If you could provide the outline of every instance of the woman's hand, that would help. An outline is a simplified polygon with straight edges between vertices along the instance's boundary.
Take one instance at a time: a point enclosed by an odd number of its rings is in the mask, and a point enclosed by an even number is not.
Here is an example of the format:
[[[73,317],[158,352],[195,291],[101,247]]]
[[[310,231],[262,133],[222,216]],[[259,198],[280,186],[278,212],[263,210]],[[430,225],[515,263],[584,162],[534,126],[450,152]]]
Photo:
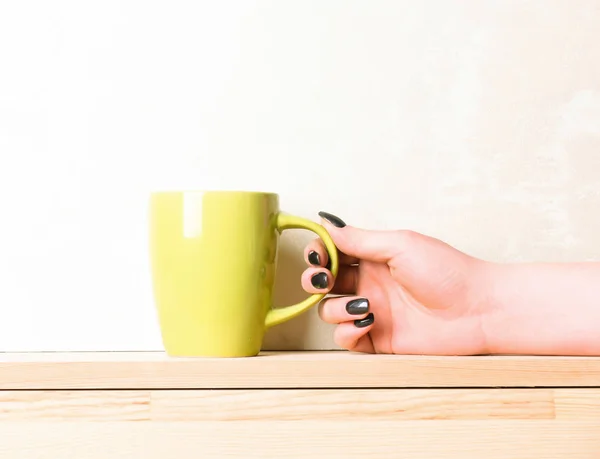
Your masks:
[[[302,284],[307,292],[329,292],[343,296],[323,299],[318,312],[324,321],[337,325],[334,338],[339,346],[354,351],[376,353],[450,355],[497,354],[578,355],[600,355],[600,262],[499,264],[486,262],[467,255],[439,240],[411,231],[371,231],[348,226],[337,217],[321,211],[321,216],[340,253],[340,270],[334,285],[327,264],[327,253],[321,241],[316,239],[305,248],[305,260],[311,266],[303,273]]]
[[[327,323],[337,324],[334,337],[336,344],[349,350],[373,353],[463,355],[485,353],[489,352],[484,320],[486,305],[487,263],[469,256],[436,239],[410,231],[370,231],[347,226],[340,218],[321,211],[321,216],[340,253],[340,270],[334,286],[331,273],[325,268],[329,259],[323,244],[319,239],[312,241],[305,249],[305,260],[311,267],[304,272],[302,279],[303,288],[310,293],[328,292],[345,296],[325,298],[319,306],[320,317]]]

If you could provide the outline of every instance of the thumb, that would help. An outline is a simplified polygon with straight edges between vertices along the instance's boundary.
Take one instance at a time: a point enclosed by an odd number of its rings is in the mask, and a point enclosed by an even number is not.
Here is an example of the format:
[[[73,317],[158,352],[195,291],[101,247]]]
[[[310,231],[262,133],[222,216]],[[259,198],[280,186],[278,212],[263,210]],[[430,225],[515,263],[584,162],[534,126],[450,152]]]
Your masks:
[[[367,230],[346,225],[344,221],[332,214],[322,211],[318,214],[324,221],[324,225],[332,238],[338,249],[349,256],[375,262],[386,263],[401,251],[401,243],[400,232],[396,231],[385,231]]]

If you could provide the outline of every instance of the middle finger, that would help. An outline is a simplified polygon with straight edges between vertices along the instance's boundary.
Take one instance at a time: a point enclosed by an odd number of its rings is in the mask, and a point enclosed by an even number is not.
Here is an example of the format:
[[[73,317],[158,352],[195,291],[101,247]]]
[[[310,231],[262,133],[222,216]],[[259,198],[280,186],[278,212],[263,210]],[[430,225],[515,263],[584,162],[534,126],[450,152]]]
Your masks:
[[[326,267],[329,261],[329,257],[326,249],[321,239],[315,239],[306,245],[304,252],[304,259],[308,265]],[[359,259],[348,255],[338,251],[338,256],[340,266],[347,265],[355,265],[359,263]]]

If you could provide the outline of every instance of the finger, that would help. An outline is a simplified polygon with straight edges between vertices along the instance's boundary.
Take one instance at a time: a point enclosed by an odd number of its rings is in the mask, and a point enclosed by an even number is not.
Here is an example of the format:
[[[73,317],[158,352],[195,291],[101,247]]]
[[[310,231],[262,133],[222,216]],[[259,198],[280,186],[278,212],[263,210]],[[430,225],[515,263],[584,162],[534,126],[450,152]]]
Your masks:
[[[406,244],[406,238],[402,235],[407,235],[411,232],[401,231],[383,231],[369,230],[348,226],[339,218],[326,212],[318,212],[323,220],[323,224],[336,244],[338,250],[351,256],[361,259],[377,262],[386,263],[403,249]]]
[[[319,266],[326,267],[329,261],[329,257],[323,241],[320,239],[314,239],[304,248],[304,258],[307,264],[314,266]],[[359,263],[359,260],[355,257],[351,257],[343,253],[338,251],[338,255],[339,265],[354,265]]]
[[[325,322],[332,324],[337,324],[345,322],[363,319],[367,317],[370,307],[368,299],[360,297],[347,297],[334,297],[325,299],[320,303],[318,312],[321,319]]]
[[[318,239],[314,239],[308,243],[305,247],[304,252],[304,258],[307,264],[313,266],[317,266],[324,267],[328,264],[329,259],[328,255],[322,240]]]
[[[301,280],[303,289],[310,293],[320,293],[329,292],[339,294],[356,294],[358,283],[358,266],[341,266],[337,276],[334,281],[332,274],[328,269],[324,268],[311,267],[306,269],[303,274]],[[326,286],[322,288],[318,287],[323,285],[326,280]],[[325,275],[314,276],[320,273],[325,273]]]
[[[333,277],[330,271],[324,268],[311,267],[306,269],[301,276],[301,283],[304,290],[309,293],[329,293],[334,285]]]
[[[364,348],[367,346],[364,341],[360,341],[362,337],[366,337],[368,333],[372,328],[374,324],[374,316],[370,312],[366,319],[350,322],[345,322],[338,325],[334,331],[334,342],[339,346],[345,349],[352,350],[356,349],[360,342],[361,347]]]
[[[350,350],[354,352],[369,353],[375,353],[374,345],[373,345],[371,336],[367,333],[366,335],[359,339],[355,347]]]

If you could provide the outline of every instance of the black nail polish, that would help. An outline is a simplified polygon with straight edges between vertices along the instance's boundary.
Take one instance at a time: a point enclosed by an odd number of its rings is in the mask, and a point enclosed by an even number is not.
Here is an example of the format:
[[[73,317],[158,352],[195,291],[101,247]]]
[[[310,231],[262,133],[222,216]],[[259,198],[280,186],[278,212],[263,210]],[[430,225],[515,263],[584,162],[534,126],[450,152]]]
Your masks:
[[[320,258],[319,254],[315,251],[310,251],[308,255],[308,260],[312,265],[316,266],[320,266]]]
[[[338,228],[342,228],[346,226],[346,223],[338,217],[327,212],[321,211],[318,214],[318,215],[328,221],[334,226]]]
[[[318,289],[326,289],[328,286],[328,282],[327,275],[324,271],[319,273],[315,274],[311,277],[311,282],[313,286],[314,287]]]
[[[349,301],[346,305],[346,310],[349,314],[354,315],[359,315],[367,313],[369,310],[369,303],[368,299],[364,298],[359,298]]]
[[[354,325],[359,328],[363,328],[373,324],[374,320],[374,316],[373,313],[369,313],[367,317],[363,319],[356,320],[354,321]]]

